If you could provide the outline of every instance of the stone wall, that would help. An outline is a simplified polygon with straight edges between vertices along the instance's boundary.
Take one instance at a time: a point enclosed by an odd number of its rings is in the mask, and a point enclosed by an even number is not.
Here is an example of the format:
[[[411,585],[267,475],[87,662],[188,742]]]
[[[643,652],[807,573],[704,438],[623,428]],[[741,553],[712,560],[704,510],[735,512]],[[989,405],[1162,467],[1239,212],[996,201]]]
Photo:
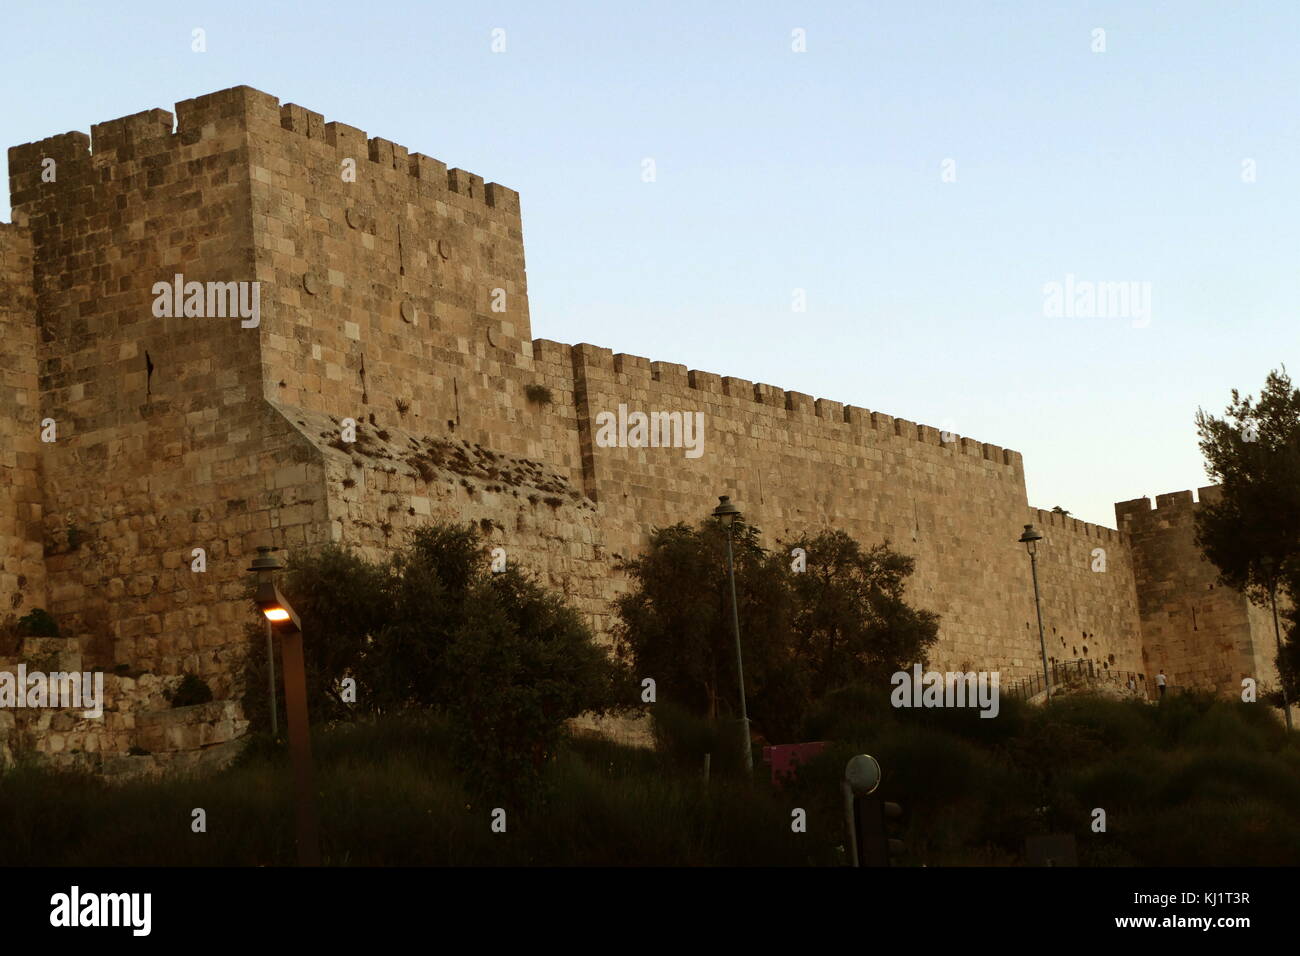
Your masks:
[[[917,561],[909,599],[943,617],[932,666],[1003,671],[1008,679],[1037,671],[1039,654],[1028,560],[1017,539],[1026,520],[1045,533],[1038,557],[1050,657],[1099,659],[1120,670],[1144,670],[1142,642],[1199,680],[1221,683],[1238,658],[1184,635],[1176,615],[1202,582],[1180,531],[1125,510],[1120,532],[1029,508],[1020,453],[868,409],[593,346],[531,338],[519,196],[512,190],[245,86],[153,110],[9,150],[15,225],[0,228],[0,328],[14,345],[0,361],[0,599],[48,606],[92,666],[131,668],[165,678],[194,671],[228,698],[251,618],[244,569],[259,543],[294,550],[336,540],[382,555],[411,528],[439,519],[469,520],[587,614],[602,638],[613,632],[612,600],[628,586],[617,561],[641,550],[652,527],[701,520],[728,493],[773,548],[805,532],[841,527],[867,545],[886,540]],[[248,328],[237,318],[155,315],[155,283],[185,281],[258,283],[261,323]],[[625,410],[703,415],[703,451],[697,458],[680,447],[612,447],[601,439],[602,414]],[[1205,607],[1217,640],[1252,643],[1250,619],[1227,599]],[[35,427],[42,416],[56,421],[57,441],[41,445]],[[346,419],[357,423],[357,442],[342,441]]]
[[[40,408],[38,384],[38,340],[35,296],[32,288],[33,254],[30,231],[18,225],[0,223],[0,460],[0,621],[9,615],[19,616],[45,604],[45,572],[43,556],[43,505],[40,481]]]
[[[57,440],[41,447],[47,606],[67,633],[78,637],[90,667],[125,665],[162,674],[191,671],[209,679],[218,694],[227,693],[249,607],[242,599],[247,555],[275,531],[280,544],[306,545],[327,515],[319,470],[297,485],[286,484],[284,467],[306,462],[314,450],[262,395],[261,333],[237,319],[155,315],[155,285],[181,273],[186,281],[247,281],[254,277],[246,97],[240,89],[178,103],[175,131],[171,112],[153,110],[9,150],[14,217],[32,233],[41,415],[55,420]],[[196,547],[206,553],[206,571],[192,570]],[[45,181],[46,160],[53,160],[54,181]]]
[[[234,700],[221,700],[175,708],[169,700],[182,678],[142,674],[102,674],[102,713],[89,715],[90,703],[83,698],[83,706],[23,707],[0,709],[0,770],[20,758],[33,759],[55,768],[99,773],[111,779],[126,779],[178,771],[203,772],[225,766],[237,755],[248,726]],[[28,638],[23,644],[19,657],[28,670],[20,671],[19,660],[0,658],[0,671],[16,679],[37,669],[47,678],[56,673],[76,673],[93,682],[95,676],[83,671],[83,659],[77,641],[67,638]]]
[[[1083,659],[1101,661],[1101,671],[1142,672],[1142,645],[1132,553],[1128,537],[1121,532],[1048,511],[1032,509],[1027,512],[1024,521],[1035,525],[1044,537],[1037,549],[1047,655],[1050,662]],[[1029,617],[1022,624],[1037,652],[1037,619]],[[1028,564],[1022,545],[1021,563]]]
[[[1153,508],[1150,499],[1140,498],[1116,504],[1117,521],[1131,538],[1144,652],[1144,669],[1149,679],[1163,668],[1170,685],[1210,688],[1225,694],[1240,693],[1242,677],[1254,677],[1262,688],[1277,688],[1276,649],[1271,612],[1251,605],[1244,595],[1219,583],[1217,569],[1204,558],[1195,542],[1194,514],[1198,506],[1190,490],[1158,495]],[[1199,489],[1200,501],[1210,501],[1218,489],[1207,487]]]

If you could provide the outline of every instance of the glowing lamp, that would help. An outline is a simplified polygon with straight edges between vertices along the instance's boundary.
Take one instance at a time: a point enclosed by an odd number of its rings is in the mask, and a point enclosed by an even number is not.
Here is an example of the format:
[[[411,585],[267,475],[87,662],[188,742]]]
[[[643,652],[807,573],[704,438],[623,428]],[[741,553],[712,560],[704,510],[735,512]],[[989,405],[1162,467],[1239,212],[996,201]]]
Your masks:
[[[248,570],[256,575],[257,583],[254,600],[266,618],[280,634],[301,634],[300,621],[290,605],[279,591],[273,579],[274,572],[281,569],[281,563],[272,555],[273,548],[266,546],[259,546],[259,553]]]

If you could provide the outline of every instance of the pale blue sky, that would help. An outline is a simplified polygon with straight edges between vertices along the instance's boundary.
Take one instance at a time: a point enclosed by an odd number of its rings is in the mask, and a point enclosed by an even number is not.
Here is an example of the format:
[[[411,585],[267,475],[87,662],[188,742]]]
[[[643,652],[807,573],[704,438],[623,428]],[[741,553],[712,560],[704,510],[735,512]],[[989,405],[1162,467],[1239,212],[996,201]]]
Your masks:
[[[1192,421],[1198,404],[1220,413],[1233,386],[1256,392],[1270,367],[1295,362],[1300,294],[1300,3],[1149,2],[638,3],[225,3],[8,3],[4,14],[5,56],[0,59],[0,145],[9,146],[244,83],[521,191],[534,336],[598,345],[852,403],[1020,450],[1026,458],[1030,503],[1114,526],[1113,501],[1206,484]],[[1076,280],[1150,282],[1153,311],[1144,329],[1123,318],[1045,318],[1043,284]],[[192,28],[207,30],[207,53],[191,52]],[[506,53],[491,53],[491,30],[505,29]],[[793,29],[806,30],[807,53],[791,52]],[[807,312],[791,312],[793,289],[806,289]],[[1095,27],[1106,30],[1106,53],[1090,52]],[[641,181],[645,157],[656,160],[657,182]],[[1242,160],[1256,161],[1257,182],[1242,182]],[[956,160],[956,182],[941,182],[941,163]]]

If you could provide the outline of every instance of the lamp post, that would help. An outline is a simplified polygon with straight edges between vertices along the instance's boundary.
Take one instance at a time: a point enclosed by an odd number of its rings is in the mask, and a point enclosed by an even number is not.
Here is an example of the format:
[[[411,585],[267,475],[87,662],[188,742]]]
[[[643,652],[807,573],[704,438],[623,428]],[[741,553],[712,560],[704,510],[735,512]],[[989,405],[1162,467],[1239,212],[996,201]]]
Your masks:
[[[746,774],[752,776],[753,766],[743,671],[743,660],[738,619],[738,608],[736,592],[732,547],[732,525],[742,514],[726,495],[719,497],[719,504],[712,513],[727,529],[727,565],[731,596],[731,614],[736,646],[741,718],[743,737],[743,757]]]
[[[312,777],[313,778],[302,633],[299,618],[280,593],[273,579],[274,572],[281,569],[281,564],[272,554],[273,548],[261,545],[249,571],[256,575],[257,585],[255,600],[270,625],[281,637],[282,669],[286,702],[286,716],[295,791],[298,859],[301,866],[319,866],[320,856]]]
[[[1270,555],[1264,555],[1260,560],[1260,565],[1268,581],[1269,592],[1278,653],[1279,680],[1286,726],[1288,731],[1292,730],[1292,718],[1286,688],[1285,676],[1283,672],[1284,665],[1276,601],[1277,576],[1273,573],[1275,565]]]
[[[273,626],[270,620],[266,620],[266,636],[267,648],[269,697],[271,732],[273,738],[278,738],[278,725],[275,664],[273,650],[274,645],[273,638]]]
[[[1038,542],[1042,540],[1042,534],[1036,531],[1032,524],[1025,524],[1023,533],[1018,540],[1025,545],[1031,560],[1031,570],[1033,581],[1044,678],[1045,702],[1050,702],[1051,689],[1045,645],[1045,640],[1038,581],[1036,569],[1036,555]]]

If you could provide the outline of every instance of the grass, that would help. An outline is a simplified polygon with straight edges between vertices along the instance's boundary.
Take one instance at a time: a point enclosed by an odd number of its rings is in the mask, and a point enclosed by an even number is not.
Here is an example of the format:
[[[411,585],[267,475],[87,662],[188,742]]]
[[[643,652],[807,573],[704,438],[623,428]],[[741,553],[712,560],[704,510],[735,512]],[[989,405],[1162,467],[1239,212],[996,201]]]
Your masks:
[[[1083,865],[1290,865],[1300,858],[1300,750],[1262,706],[1189,697],[1172,699],[1159,708],[1085,697],[1065,698],[1046,711],[1004,702],[1001,717],[987,721],[968,711],[891,711],[850,693],[808,719],[830,745],[783,790],[773,790],[760,763],[751,782],[720,752],[726,731],[666,707],[659,722],[660,752],[637,750],[597,739],[570,739],[547,770],[543,800],[527,806],[506,805],[506,833],[493,833],[489,821],[499,801],[472,798],[448,759],[450,736],[444,723],[429,716],[405,716],[318,731],[314,743],[322,851],[326,865],[605,865],[610,866],[837,865],[843,862],[843,810],[838,784],[849,755],[872,752],[885,770],[880,795],[903,805],[904,865],[1023,865],[1024,838],[1033,833],[1072,832]],[[0,776],[0,840],[7,865],[290,865],[295,857],[289,770],[282,745],[259,736],[236,765],[213,777],[110,785],[99,779],[21,765]],[[807,833],[792,832],[792,810],[806,810]],[[1094,833],[1090,825],[1097,807],[1106,810],[1106,832]],[[706,786],[701,771],[705,749],[714,754],[712,779]],[[206,811],[207,833],[193,833],[194,809]]]

